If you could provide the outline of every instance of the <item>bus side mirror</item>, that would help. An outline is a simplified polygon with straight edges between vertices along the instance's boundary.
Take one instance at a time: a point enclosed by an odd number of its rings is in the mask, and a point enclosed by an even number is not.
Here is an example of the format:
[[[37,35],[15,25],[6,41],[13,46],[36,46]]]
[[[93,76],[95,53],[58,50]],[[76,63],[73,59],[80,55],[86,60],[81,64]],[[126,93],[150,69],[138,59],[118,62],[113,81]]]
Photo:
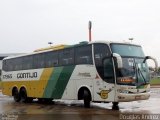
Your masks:
[[[117,66],[118,68],[122,68],[123,67],[122,58],[119,54],[115,53],[112,54],[113,58],[115,58],[117,62]]]
[[[150,56],[146,56],[144,59],[143,63],[145,63],[147,59],[152,59],[154,61],[155,65],[155,71],[159,70],[158,69],[158,63],[156,59]]]

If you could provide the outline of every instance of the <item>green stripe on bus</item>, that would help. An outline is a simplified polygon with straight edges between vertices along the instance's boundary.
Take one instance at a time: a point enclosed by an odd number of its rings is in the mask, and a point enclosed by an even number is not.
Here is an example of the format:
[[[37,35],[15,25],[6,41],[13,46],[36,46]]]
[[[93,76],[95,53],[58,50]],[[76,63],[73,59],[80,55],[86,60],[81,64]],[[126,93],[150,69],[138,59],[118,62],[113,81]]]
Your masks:
[[[63,69],[63,67],[55,67],[49,80],[44,93],[43,96],[45,98],[51,98],[52,94],[55,89],[56,84],[59,77]]]
[[[52,98],[59,99],[61,98],[63,94],[69,80],[71,76],[71,74],[72,74],[75,67],[75,65],[71,66],[67,66],[63,67],[63,69],[61,73],[57,82],[56,83],[55,89],[54,90],[52,94]]]

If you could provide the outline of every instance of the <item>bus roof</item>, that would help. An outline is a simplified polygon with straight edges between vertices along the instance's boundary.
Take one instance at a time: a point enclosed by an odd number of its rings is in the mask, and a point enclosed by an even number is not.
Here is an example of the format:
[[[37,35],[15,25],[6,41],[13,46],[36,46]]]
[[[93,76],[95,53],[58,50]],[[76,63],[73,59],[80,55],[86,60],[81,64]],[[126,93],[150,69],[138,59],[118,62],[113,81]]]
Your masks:
[[[140,46],[141,45],[131,43],[129,42],[123,42],[125,41],[120,42],[114,41],[109,41],[101,40],[99,41],[93,41],[89,42],[85,41],[80,42],[79,44],[67,45],[62,44],[48,47],[44,48],[42,48],[32,51],[34,52],[28,53],[27,53],[19,55],[12,56],[4,58],[3,60],[8,59],[21,57],[31,55],[42,53],[49,52],[50,51],[54,51],[62,49],[69,48],[77,46],[87,45],[87,44],[102,43],[109,44],[113,43],[122,44],[128,44]]]

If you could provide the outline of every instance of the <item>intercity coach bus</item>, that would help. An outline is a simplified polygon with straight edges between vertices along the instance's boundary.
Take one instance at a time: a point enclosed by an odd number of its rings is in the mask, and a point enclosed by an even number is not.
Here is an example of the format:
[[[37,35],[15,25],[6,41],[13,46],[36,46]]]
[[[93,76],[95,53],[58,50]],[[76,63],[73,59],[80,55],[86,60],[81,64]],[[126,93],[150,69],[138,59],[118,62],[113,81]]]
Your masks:
[[[150,96],[150,83],[149,69],[146,60],[150,59],[154,60],[156,67],[157,65],[156,60],[149,56],[145,56],[141,46],[136,44],[121,42],[123,43],[115,42],[99,41],[95,42],[82,42],[78,44],[74,45],[63,45],[51,46],[50,48],[42,49],[37,50],[30,54],[21,55],[12,57],[8,57],[3,60],[2,77],[2,94],[12,96],[16,102],[30,102],[35,98],[41,101],[51,101],[54,99],[77,100],[84,100],[84,107],[90,107],[90,102],[112,102],[114,107],[118,106],[118,102],[125,102],[141,100],[147,100]]]

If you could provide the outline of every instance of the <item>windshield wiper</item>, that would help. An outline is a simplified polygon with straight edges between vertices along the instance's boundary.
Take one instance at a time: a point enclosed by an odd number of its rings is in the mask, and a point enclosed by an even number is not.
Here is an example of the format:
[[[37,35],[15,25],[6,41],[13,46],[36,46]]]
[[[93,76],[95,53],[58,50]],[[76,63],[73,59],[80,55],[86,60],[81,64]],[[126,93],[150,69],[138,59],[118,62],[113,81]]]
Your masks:
[[[135,63],[136,72],[137,84],[138,85],[138,73],[140,77],[141,75],[143,79],[143,81],[146,82],[141,84],[138,86],[144,85],[147,83],[145,78],[142,72],[138,66],[138,65],[139,64]]]

